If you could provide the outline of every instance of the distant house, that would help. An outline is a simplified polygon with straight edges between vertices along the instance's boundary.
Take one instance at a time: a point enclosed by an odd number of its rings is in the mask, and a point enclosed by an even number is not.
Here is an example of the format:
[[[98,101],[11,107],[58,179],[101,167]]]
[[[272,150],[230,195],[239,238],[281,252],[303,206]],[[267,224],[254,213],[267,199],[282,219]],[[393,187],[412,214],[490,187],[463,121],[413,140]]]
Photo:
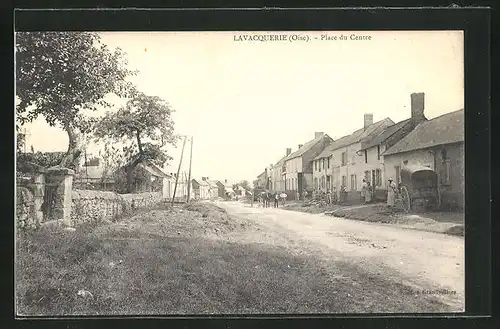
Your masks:
[[[233,189],[235,191],[235,195],[239,197],[245,197],[251,195],[251,192],[247,190],[247,189],[242,186],[238,184],[237,185],[235,190]]]
[[[332,191],[339,194],[343,184],[348,192],[348,197],[352,200],[360,200],[360,192],[362,185],[362,173],[364,173],[365,164],[364,156],[358,152],[362,147],[362,142],[372,139],[394,123],[391,119],[387,118],[374,123],[372,114],[365,114],[363,128],[357,130],[351,134],[340,138],[331,143],[319,154],[312,159],[313,177],[313,183],[314,191],[326,191],[327,188],[331,187]]]
[[[267,167],[262,173],[257,176],[257,179],[255,188],[260,189],[264,189],[268,188],[269,182],[269,171],[270,171]]]
[[[316,132],[314,140],[311,140],[304,144],[299,144],[297,150],[286,157],[284,161],[284,172],[281,173],[284,175],[285,190],[292,195],[295,192],[299,191],[302,199],[304,189],[311,193],[313,189],[313,173],[312,160],[328,146],[333,140],[332,138],[322,132]]]
[[[217,181],[210,180],[209,177],[205,177],[205,179],[209,186],[209,191],[210,199],[213,200],[217,199],[219,195],[219,186],[217,185]]]
[[[422,165],[432,169],[438,174],[438,186],[440,193],[442,207],[451,209],[464,207],[464,126],[464,110],[462,109],[420,123],[416,128],[382,154],[384,159],[386,177],[391,177],[399,183],[401,169],[407,166]]]
[[[227,199],[231,199],[234,198],[235,194],[235,192],[232,187],[232,184],[227,181],[227,179],[223,180],[225,181],[217,181],[217,184],[219,188],[219,197]]]
[[[113,191],[115,188],[115,182],[114,173],[111,172],[105,173],[106,169],[103,163],[103,160],[97,157],[88,161],[83,163],[83,164],[76,174],[74,178],[74,185],[79,188],[84,189],[92,189]]]
[[[186,201],[188,193],[188,187],[190,188],[191,193],[193,193],[193,186],[192,179],[189,185],[187,175],[183,174],[180,174],[178,179],[176,179],[177,174],[175,173],[170,173],[170,174],[172,178],[170,182],[170,194],[169,198],[173,197],[175,191],[175,200]],[[177,187],[176,185],[177,182]]]
[[[172,176],[166,173],[159,167],[149,160],[143,160],[137,164],[133,171],[133,183],[132,193],[150,192],[161,192],[166,199],[170,193],[169,185],[172,179]],[[127,166],[132,162],[129,162],[115,171],[113,175],[115,179],[115,190],[120,193],[127,193]]]
[[[194,199],[199,200],[206,200],[210,199],[210,186],[208,182],[205,177],[200,178],[192,179],[193,195]]]
[[[269,183],[266,188],[270,189],[274,192],[281,191],[285,191],[286,189],[285,183],[286,175],[286,166],[285,162],[288,157],[292,152],[292,148],[286,148],[285,156],[281,158],[278,162],[270,166],[268,170]]]

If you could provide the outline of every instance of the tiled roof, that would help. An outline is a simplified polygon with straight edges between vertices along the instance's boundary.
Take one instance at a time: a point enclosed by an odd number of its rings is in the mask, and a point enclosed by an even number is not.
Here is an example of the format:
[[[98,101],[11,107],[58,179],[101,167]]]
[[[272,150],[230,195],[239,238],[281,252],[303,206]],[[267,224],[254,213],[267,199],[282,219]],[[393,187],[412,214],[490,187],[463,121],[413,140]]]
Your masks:
[[[200,185],[204,186],[208,186],[210,185],[207,181],[200,178],[194,178],[191,180],[193,180],[199,184]]]
[[[280,167],[282,166],[285,161],[286,160],[290,157],[289,156],[286,156],[282,157],[274,166],[273,164],[273,168]]]
[[[464,141],[464,110],[462,109],[435,118],[421,123],[416,128],[381,155],[387,155],[411,151],[413,150],[422,149],[438,145],[455,143]]]
[[[407,119],[399,122],[395,124],[388,127],[377,136],[374,138],[363,143],[362,142],[362,146],[361,150],[369,149],[370,148],[378,145],[382,143],[396,132],[402,128],[408,123],[409,123],[411,119]]]
[[[333,151],[346,146],[356,143],[360,142],[365,139],[371,138],[374,133],[378,131],[378,129],[384,125],[393,124],[395,123],[389,118],[384,119],[374,123],[366,128],[367,129],[362,128],[357,130],[351,134],[343,137],[334,141],[319,154],[314,160],[327,157],[331,155]]]
[[[138,165],[138,167],[142,167],[152,175],[158,177],[162,177],[167,178],[171,177],[171,176],[165,173],[157,166],[149,161],[144,161]]]
[[[209,185],[209,186],[218,188],[217,183],[218,182],[214,181],[208,180],[210,181],[207,181]]]
[[[289,160],[301,156],[309,150],[315,145],[326,137],[327,138],[331,138],[327,135],[325,134],[307,142],[301,147],[296,151],[292,153],[287,157],[286,156],[286,160]]]

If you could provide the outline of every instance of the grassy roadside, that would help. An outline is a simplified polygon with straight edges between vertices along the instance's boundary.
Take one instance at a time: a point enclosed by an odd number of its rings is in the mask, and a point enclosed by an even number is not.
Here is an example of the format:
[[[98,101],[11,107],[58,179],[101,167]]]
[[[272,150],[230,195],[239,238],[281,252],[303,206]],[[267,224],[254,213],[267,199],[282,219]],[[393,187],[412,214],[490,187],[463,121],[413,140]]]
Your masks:
[[[418,312],[447,311],[447,306],[428,296],[414,296],[404,287],[379,276],[368,277],[358,270],[343,264],[326,262],[314,255],[296,255],[283,246],[258,243],[238,243],[228,239],[233,232],[256,231],[250,222],[229,218],[225,212],[213,206],[192,205],[183,209],[161,208],[140,213],[120,222],[93,228],[78,228],[74,233],[50,228],[21,234],[17,241],[17,314],[22,315],[80,315],[168,314],[309,313],[363,312]]]
[[[389,210],[384,204],[375,204],[352,206],[346,206],[332,205],[325,207],[321,207],[313,204],[311,205],[299,203],[284,206],[285,210],[316,214],[324,214],[335,217],[363,221],[397,225],[406,228],[446,234],[458,236],[464,236],[464,226],[463,222],[464,218],[463,214],[457,213],[451,213],[437,212],[421,214],[409,214]]]

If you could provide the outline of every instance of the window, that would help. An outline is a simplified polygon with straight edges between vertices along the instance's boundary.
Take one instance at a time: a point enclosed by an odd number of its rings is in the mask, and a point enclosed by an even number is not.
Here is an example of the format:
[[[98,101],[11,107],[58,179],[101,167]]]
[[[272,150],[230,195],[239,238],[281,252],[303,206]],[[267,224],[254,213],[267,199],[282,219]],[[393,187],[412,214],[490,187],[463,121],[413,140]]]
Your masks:
[[[330,166],[330,160],[331,156],[327,158],[327,167],[329,170]]]
[[[400,178],[400,166],[395,166],[395,172],[396,177],[394,179],[397,186],[399,186]]]
[[[326,188],[330,190],[331,188],[331,176],[328,175],[326,179]]]
[[[317,171],[317,161],[314,161],[314,170]]]
[[[321,165],[322,159],[320,160],[318,160],[318,167],[320,173],[321,171]]]
[[[381,171],[380,169],[376,169],[375,172],[375,182],[376,186],[381,186],[382,184]]]
[[[342,176],[342,185],[347,188],[347,178],[346,176]]]
[[[443,168],[441,178],[441,183],[444,185],[449,185],[450,183],[450,160],[447,155],[447,150],[445,149],[443,149],[441,153],[442,161]]]
[[[316,178],[314,178],[314,190],[317,190],[318,188],[318,179]]]
[[[377,145],[377,159],[380,160],[380,145]]]
[[[367,159],[368,160],[367,152],[366,148],[364,152],[365,159],[365,163],[368,163]]]
[[[356,175],[351,175],[351,190],[354,190],[352,191],[356,190]]]
[[[367,181],[366,182],[371,184],[371,182],[370,171],[365,171],[364,175],[365,177],[363,178]]]
[[[347,156],[346,152],[343,152],[342,155],[341,162],[342,160],[341,164],[342,162],[342,166],[346,166],[347,162]]]

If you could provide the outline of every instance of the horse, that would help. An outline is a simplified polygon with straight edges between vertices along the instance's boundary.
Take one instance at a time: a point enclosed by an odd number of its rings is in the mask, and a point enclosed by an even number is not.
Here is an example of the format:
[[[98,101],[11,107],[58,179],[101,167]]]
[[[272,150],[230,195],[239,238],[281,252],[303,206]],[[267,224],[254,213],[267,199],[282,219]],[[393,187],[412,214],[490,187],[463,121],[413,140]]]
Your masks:
[[[263,203],[263,207],[265,208],[269,207],[269,203],[272,197],[271,193],[268,191],[264,191],[266,192],[262,192],[261,195]]]

